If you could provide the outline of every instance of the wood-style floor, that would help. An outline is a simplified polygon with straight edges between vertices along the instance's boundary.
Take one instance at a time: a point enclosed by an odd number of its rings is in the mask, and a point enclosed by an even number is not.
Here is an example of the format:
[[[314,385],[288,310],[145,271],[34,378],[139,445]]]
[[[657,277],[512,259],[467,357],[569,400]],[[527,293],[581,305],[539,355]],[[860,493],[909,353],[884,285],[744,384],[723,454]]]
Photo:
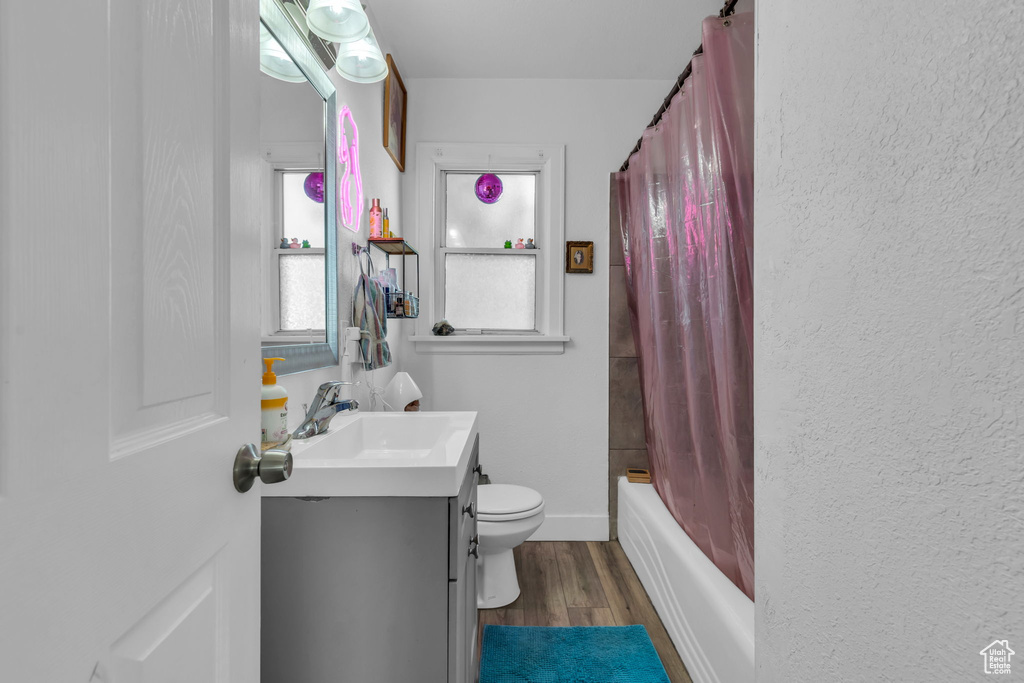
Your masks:
[[[516,564],[521,593],[518,599],[507,607],[479,611],[480,638],[484,624],[531,626],[609,626],[641,624],[646,627],[672,683],[692,683],[690,678],[648,596],[618,542],[526,542],[514,550]]]

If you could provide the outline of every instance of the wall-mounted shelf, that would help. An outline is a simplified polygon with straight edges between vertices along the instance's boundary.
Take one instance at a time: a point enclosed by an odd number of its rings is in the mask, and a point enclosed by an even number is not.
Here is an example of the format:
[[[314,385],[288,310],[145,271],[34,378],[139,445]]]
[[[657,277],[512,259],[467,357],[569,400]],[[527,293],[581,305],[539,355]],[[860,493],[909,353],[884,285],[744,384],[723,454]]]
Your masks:
[[[390,268],[390,259],[391,255],[400,256],[402,261],[401,291],[390,293],[388,297],[388,318],[418,318],[419,308],[420,276],[418,252],[402,238],[376,239],[372,238],[368,240],[370,246],[374,247],[385,254],[386,260],[386,268]],[[416,290],[408,290],[406,259],[407,256],[415,256],[416,278]]]

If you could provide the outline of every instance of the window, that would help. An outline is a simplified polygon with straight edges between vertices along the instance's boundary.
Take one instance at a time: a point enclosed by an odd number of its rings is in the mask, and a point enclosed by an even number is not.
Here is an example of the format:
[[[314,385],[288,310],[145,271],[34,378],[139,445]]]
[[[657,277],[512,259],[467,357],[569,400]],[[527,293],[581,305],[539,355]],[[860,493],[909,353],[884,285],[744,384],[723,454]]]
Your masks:
[[[311,173],[321,173],[322,169],[311,167],[273,169],[273,198],[272,219],[263,238],[269,243],[266,285],[268,292],[266,299],[264,341],[294,344],[296,337],[318,341],[324,340],[326,326],[324,204],[308,197],[305,183]]]
[[[444,202],[443,227],[437,232],[440,243],[438,263],[443,282],[440,292],[442,317],[458,330],[505,331],[536,333],[537,249],[503,248],[505,242],[536,240],[536,173],[497,173],[503,187],[499,200],[491,204],[483,203],[475,194],[476,181],[486,170],[470,172],[444,171]]]
[[[561,353],[568,338],[563,336],[561,255],[563,231],[564,150],[562,146],[421,144],[417,148],[417,168],[419,233],[424,272],[433,274],[433,291],[420,298],[424,310],[413,339],[419,351],[443,353]],[[503,186],[499,201],[487,204],[476,196],[476,181],[485,173],[497,174]],[[445,318],[457,331],[447,338],[430,335],[433,323]],[[525,246],[531,239],[536,248],[514,248],[520,239]],[[503,248],[507,241],[513,248]]]

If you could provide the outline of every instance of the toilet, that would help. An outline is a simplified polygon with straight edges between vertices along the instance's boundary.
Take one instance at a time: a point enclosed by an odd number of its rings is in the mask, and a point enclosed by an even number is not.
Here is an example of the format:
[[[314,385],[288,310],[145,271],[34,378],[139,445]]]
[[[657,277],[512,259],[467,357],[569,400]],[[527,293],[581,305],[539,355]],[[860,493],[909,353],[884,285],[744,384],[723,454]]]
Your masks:
[[[479,557],[477,565],[477,607],[484,609],[500,607],[511,603],[519,596],[520,592],[512,550],[529,538],[540,526],[544,519],[544,500],[537,491],[523,486],[500,484],[486,484],[478,486],[477,511],[477,532],[479,536]]]

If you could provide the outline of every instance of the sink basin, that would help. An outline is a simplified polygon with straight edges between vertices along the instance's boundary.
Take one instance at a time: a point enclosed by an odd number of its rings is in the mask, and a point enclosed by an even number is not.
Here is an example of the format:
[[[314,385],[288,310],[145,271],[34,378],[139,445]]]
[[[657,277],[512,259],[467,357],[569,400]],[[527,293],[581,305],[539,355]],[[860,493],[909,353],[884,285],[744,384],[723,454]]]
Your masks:
[[[304,440],[293,441],[292,452],[294,463],[292,477],[287,481],[262,488],[262,495],[268,497],[325,496],[384,496],[445,497],[457,495],[468,465],[477,434],[477,414],[473,412],[368,413],[335,416],[327,433]]]

